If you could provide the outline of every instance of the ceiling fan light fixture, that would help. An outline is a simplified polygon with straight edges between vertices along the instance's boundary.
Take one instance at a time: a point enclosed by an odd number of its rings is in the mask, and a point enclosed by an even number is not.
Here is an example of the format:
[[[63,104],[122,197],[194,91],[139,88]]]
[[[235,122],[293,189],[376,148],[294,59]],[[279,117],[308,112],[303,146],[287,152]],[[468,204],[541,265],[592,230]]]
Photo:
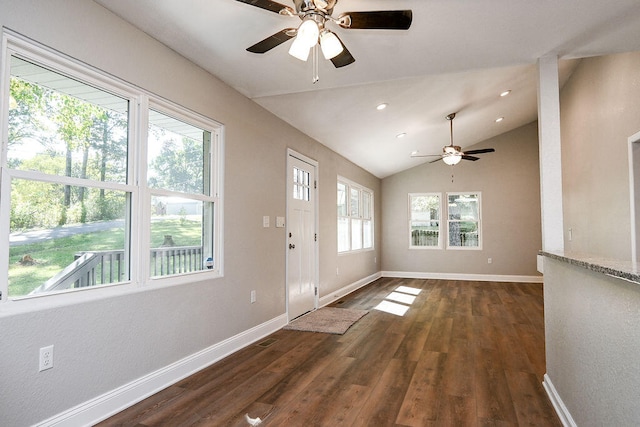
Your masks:
[[[323,30],[320,36],[320,45],[325,59],[330,60],[338,55],[343,52],[344,48],[342,44],[338,38],[335,34],[328,30]]]
[[[318,43],[319,31],[318,23],[311,17],[305,19],[299,27],[297,33],[296,40],[299,41],[309,48],[310,48]]]
[[[462,157],[461,155],[457,154],[452,154],[450,155],[444,155],[442,158],[443,162],[448,165],[452,166],[457,164],[461,161]]]
[[[289,54],[294,57],[302,61],[307,61],[311,48],[301,41],[296,37],[293,42],[289,50]]]

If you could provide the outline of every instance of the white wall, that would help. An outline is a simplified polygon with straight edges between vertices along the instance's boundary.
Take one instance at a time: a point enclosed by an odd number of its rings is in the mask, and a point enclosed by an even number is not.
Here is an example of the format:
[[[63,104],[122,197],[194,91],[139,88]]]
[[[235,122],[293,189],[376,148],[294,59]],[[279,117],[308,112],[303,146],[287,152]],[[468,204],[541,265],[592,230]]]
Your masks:
[[[473,149],[491,147],[496,149],[495,153],[478,155],[482,158],[476,162],[464,161],[455,166],[448,166],[441,162],[424,164],[384,179],[382,188],[383,198],[382,214],[384,218],[383,241],[383,271],[485,275],[539,276],[536,267],[536,257],[541,245],[540,194],[537,129],[535,122],[475,145]],[[408,193],[429,192],[456,192],[460,191],[480,191],[482,195],[482,229],[483,239],[482,250],[409,250],[408,211]],[[488,265],[488,258],[492,258],[492,263]]]
[[[337,175],[345,176],[374,190],[376,195],[376,217],[380,218],[380,181],[374,177],[288,125],[209,74],[91,1],[83,0],[0,0],[0,24],[25,36],[222,123],[225,127],[225,278],[159,289],[132,290],[124,294],[120,289],[90,290],[72,298],[72,303],[49,307],[44,298],[35,303],[39,308],[30,309],[29,302],[0,303],[0,371],[0,426],[21,426],[36,423],[200,352],[275,319],[282,319],[285,312],[285,229],[262,228],[262,215],[285,216],[286,148],[291,148],[319,162],[320,214],[320,297],[328,295],[378,271],[374,258],[380,259],[379,250],[343,257],[337,256],[335,209]],[[51,344],[55,345],[55,368],[38,373],[38,348]],[[251,289],[257,290],[258,303],[250,304]],[[378,222],[376,245],[379,249],[380,227]],[[341,276],[334,274],[339,264]]]

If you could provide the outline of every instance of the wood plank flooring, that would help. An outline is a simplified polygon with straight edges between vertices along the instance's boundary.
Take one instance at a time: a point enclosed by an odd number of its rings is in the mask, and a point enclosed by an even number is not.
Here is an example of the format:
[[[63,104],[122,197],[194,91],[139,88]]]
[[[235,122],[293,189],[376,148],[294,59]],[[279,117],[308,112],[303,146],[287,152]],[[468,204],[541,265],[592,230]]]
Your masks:
[[[276,340],[267,347],[252,345],[104,421],[100,426],[245,426],[244,413],[263,419],[261,426],[475,426],[479,427],[540,426],[561,426],[541,385],[545,371],[543,303],[541,284],[402,279],[383,278],[333,304],[338,307],[365,309],[371,311],[343,335],[280,330],[267,338]],[[421,290],[403,317],[374,309],[401,285]]]

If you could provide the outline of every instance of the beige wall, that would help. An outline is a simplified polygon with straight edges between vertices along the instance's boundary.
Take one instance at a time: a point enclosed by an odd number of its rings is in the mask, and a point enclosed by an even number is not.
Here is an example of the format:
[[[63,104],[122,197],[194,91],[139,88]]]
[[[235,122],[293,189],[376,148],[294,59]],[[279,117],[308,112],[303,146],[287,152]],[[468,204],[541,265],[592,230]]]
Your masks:
[[[288,147],[319,161],[320,215],[319,245],[320,259],[320,297],[325,296],[379,270],[373,260],[380,259],[379,250],[338,258],[336,247],[336,176],[342,175],[374,190],[376,199],[376,217],[380,218],[380,181],[371,175],[285,123],[209,74],[91,1],[83,0],[0,0],[0,24],[25,36],[222,123],[225,131],[225,180],[224,233],[225,278],[158,289],[94,290],[74,295],[71,302],[50,307],[43,297],[35,310],[24,309],[13,303],[0,303],[0,365],[3,373],[0,382],[0,424],[7,426],[31,425],[217,345],[285,314],[285,230],[273,227],[274,216],[286,216],[285,168]],[[38,373],[38,348],[55,345],[55,368]],[[272,217],[270,229],[261,227],[264,214]],[[250,304],[250,292],[257,290],[257,303]],[[378,222],[376,248],[380,247],[380,226]],[[334,274],[340,264],[341,275]]]
[[[640,53],[628,53],[587,59],[583,59],[561,92],[561,124],[564,207],[565,249],[618,259],[630,259],[631,254],[630,211],[628,154],[628,138],[640,130]],[[572,229],[572,240],[569,241],[568,228]]]
[[[545,257],[545,294],[544,298],[546,334],[545,338],[547,375],[560,398],[576,424],[581,427],[596,426],[637,426],[640,419],[640,364],[637,359],[640,352],[640,285],[594,272]]]
[[[382,213],[384,219],[383,238],[383,271],[437,273],[453,273],[475,275],[504,275],[537,276],[536,265],[536,256],[541,247],[541,228],[537,128],[535,122],[475,145],[473,149],[491,147],[496,149],[495,153],[480,155],[481,159],[475,162],[464,161],[460,164],[452,167],[441,162],[424,164],[384,179],[382,187],[383,202]],[[480,191],[482,195],[482,227],[483,239],[482,250],[410,250],[408,232],[408,193],[427,192],[457,192],[462,191]],[[492,264],[488,264],[488,258],[492,258]]]
[[[544,263],[545,297],[546,360],[548,380],[578,426],[636,426],[640,417],[639,405],[640,373],[638,358],[640,351],[640,285],[546,258]],[[583,59],[561,92],[562,163],[563,167],[564,223],[566,228],[572,228],[573,237],[570,242],[565,231],[565,250],[583,252],[593,256],[630,261],[631,246],[628,146],[627,138],[640,130],[640,52]]]

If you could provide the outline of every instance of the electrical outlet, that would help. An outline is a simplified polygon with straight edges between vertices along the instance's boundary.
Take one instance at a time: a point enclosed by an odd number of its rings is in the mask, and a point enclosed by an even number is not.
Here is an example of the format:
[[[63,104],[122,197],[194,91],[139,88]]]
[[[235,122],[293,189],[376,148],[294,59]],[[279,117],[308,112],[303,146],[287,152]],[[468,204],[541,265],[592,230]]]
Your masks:
[[[252,290],[250,294],[250,301],[251,303],[255,303],[256,301],[256,291],[254,290]]]
[[[492,264],[492,258],[488,258],[487,262],[489,263],[487,264]]]
[[[53,368],[53,353],[54,345],[49,346],[40,348],[39,359],[39,371],[47,370]]]

